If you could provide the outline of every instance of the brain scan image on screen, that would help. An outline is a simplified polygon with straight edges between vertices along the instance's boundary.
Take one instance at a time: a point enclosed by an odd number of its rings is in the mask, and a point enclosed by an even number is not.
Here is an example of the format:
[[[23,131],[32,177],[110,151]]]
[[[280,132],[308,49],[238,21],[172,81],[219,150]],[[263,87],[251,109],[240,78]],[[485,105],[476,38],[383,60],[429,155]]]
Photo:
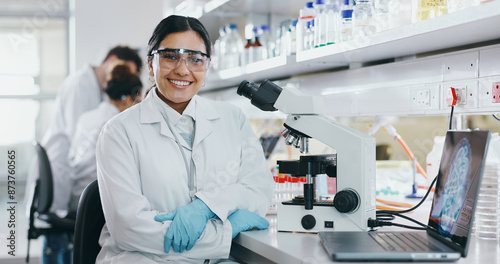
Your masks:
[[[452,232],[452,229],[459,216],[461,208],[465,201],[470,182],[469,174],[471,165],[471,147],[467,138],[462,138],[456,146],[450,160],[449,166],[447,172],[447,180],[444,189],[443,197],[441,197],[443,204],[439,219],[439,232],[444,235],[450,237]]]

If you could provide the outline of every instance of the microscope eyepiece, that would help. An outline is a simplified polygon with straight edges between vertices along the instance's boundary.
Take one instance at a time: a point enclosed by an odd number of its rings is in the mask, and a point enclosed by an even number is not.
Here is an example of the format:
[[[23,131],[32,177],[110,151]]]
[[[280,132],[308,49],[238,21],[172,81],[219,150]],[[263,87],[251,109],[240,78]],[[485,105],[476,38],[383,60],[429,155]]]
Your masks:
[[[259,88],[256,84],[248,82],[249,81],[243,80],[238,87],[237,92],[238,95],[243,96],[251,100],[252,100],[253,97],[257,92]]]
[[[259,87],[254,83],[249,82],[245,80],[240,83],[238,87],[237,92],[238,95],[243,96],[251,100],[251,103],[255,106],[264,111],[276,111],[277,109],[273,106],[280,94],[283,89],[266,79]]]

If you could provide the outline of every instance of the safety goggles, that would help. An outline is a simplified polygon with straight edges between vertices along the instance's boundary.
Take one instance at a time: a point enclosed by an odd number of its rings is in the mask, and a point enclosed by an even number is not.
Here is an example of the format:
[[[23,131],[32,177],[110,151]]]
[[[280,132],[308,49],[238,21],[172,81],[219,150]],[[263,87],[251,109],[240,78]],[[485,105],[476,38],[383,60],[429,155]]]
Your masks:
[[[210,55],[198,51],[186,49],[175,49],[165,48],[167,49],[155,50],[151,51],[151,55],[158,54],[158,59],[160,68],[173,69],[177,68],[180,64],[183,59],[185,61],[188,69],[193,72],[202,72],[207,70],[209,66],[210,59]]]

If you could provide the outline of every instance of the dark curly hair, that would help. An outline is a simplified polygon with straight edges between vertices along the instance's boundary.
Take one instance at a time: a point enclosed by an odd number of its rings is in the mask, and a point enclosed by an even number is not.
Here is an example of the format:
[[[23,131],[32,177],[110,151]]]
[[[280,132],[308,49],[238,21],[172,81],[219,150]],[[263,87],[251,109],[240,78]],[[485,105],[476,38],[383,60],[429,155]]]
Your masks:
[[[106,92],[111,100],[119,101],[123,99],[123,96],[132,96],[133,101],[140,94],[142,87],[142,83],[139,77],[131,72],[129,67],[124,64],[117,64],[113,69],[110,74],[107,84]]]

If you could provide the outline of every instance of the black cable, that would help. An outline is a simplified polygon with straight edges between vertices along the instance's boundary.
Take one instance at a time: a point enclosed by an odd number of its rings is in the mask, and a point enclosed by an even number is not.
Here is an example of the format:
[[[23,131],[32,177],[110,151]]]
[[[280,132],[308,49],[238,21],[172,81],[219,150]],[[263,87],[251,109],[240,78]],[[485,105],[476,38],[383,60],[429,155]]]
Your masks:
[[[393,227],[394,226],[401,227],[410,229],[421,230],[426,230],[426,228],[422,227],[417,227],[404,225],[395,223],[391,223]]]
[[[437,177],[435,177],[431,183],[426,193],[419,203],[413,207],[409,209],[400,211],[396,210],[381,210],[377,211],[377,213],[381,212],[388,213],[396,213],[400,214],[410,212],[414,210],[420,206],[426,199],[435,183],[437,179]]]
[[[427,227],[428,226],[414,219],[407,216],[395,213],[396,214],[392,214],[394,215],[405,219],[419,225],[423,227]]]
[[[376,211],[376,220],[370,219],[368,221],[368,226],[371,228],[385,226],[395,226],[419,230],[425,230],[428,226],[416,220],[401,214],[410,212],[414,210],[420,206],[426,199],[437,180],[436,176],[431,183],[426,193],[419,203],[413,207],[409,209],[400,211],[398,210],[380,210]],[[397,216],[412,222],[419,225],[423,227],[418,227],[399,224],[388,221],[386,220],[394,220],[395,216]]]
[[[500,118],[495,115],[497,114],[492,114],[493,117],[498,121],[500,121]]]
[[[391,221],[395,219],[395,216],[393,214],[385,213],[381,212],[383,213],[376,212],[376,218],[377,220],[386,221]]]
[[[369,219],[368,221],[368,225],[370,228],[386,226],[394,226],[412,229],[421,230],[426,230],[426,228],[424,227],[409,226],[407,225],[395,223],[389,221],[385,221]]]
[[[452,128],[452,122],[453,118],[454,106],[451,106],[450,120],[449,123],[449,130],[453,129]]]
[[[428,226],[414,219],[404,215],[397,213],[378,212],[376,214],[376,220],[381,221],[387,221],[394,220],[396,215],[397,216],[400,217],[419,225],[425,228]]]

